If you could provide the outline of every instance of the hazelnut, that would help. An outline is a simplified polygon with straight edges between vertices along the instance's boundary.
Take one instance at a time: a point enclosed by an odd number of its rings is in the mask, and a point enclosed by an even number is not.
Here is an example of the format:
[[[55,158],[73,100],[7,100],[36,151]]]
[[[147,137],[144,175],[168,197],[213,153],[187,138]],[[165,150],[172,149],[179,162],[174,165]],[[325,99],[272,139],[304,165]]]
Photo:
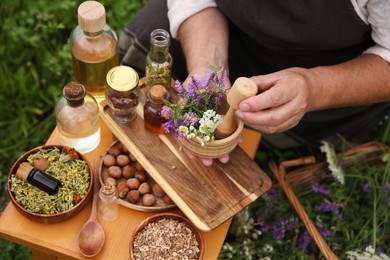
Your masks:
[[[34,168],[40,171],[44,171],[48,166],[48,163],[46,159],[42,158],[41,159],[35,160],[33,164]]]
[[[140,162],[136,161],[134,164],[135,168],[139,171],[143,171],[144,169],[144,168],[141,164]]]
[[[115,158],[121,154],[122,152],[122,151],[121,147],[117,146],[114,146],[110,147],[107,153],[115,157]]]
[[[164,195],[162,199],[165,204],[168,205],[173,205],[174,203],[170,198],[168,195]]]
[[[126,196],[130,189],[129,188],[125,182],[122,182],[118,184],[116,188],[118,193],[118,197],[121,198],[127,197]]]
[[[151,188],[148,182],[145,182],[141,184],[138,189],[139,193],[142,195],[146,194],[151,193]]]
[[[145,182],[149,179],[148,178],[145,173],[145,172],[140,171],[136,171],[134,175],[134,177],[140,180],[140,182]]]
[[[104,166],[108,167],[116,165],[116,161],[115,157],[110,154],[106,154],[104,157],[103,162]]]
[[[155,195],[150,194],[147,194],[143,195],[141,200],[142,204],[142,205],[147,206],[152,206],[156,201],[155,197],[153,196]]]
[[[122,169],[118,166],[112,166],[108,168],[108,175],[113,178],[117,179],[121,178],[122,174]]]
[[[139,191],[137,190],[131,190],[127,193],[126,197],[127,201],[128,201],[135,204],[139,201],[140,197]]]
[[[128,179],[126,183],[127,183],[127,184],[131,190],[137,190],[140,186],[141,183],[140,183],[139,179],[135,178],[132,178]]]
[[[127,179],[132,178],[134,175],[135,170],[133,166],[131,165],[127,165],[122,168],[122,176]]]
[[[166,194],[165,193],[161,187],[157,184],[154,184],[152,188],[153,192],[156,196],[161,198],[162,197]]]
[[[117,182],[116,179],[112,178],[113,177],[109,177],[106,179],[106,183],[108,183],[114,186],[117,186]]]
[[[119,156],[118,154],[116,161],[118,166],[123,167],[129,164],[130,163],[130,159],[127,155],[121,154]]]

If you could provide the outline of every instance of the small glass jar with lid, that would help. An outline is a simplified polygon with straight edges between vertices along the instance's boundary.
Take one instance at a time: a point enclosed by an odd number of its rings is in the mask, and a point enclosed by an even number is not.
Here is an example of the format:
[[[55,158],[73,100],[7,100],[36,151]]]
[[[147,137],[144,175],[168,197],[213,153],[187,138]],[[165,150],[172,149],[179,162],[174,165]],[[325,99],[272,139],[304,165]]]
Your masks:
[[[105,96],[111,111],[111,113],[115,120],[121,123],[126,123],[131,121],[135,119],[137,115],[136,108],[141,101],[141,97],[138,85],[139,77],[136,71],[130,67],[121,65],[113,68],[107,73],[106,79],[108,86]]]
[[[116,190],[115,186],[110,183],[106,182],[100,189],[99,195],[100,201],[99,206],[99,210],[101,217],[104,221],[113,221],[117,219],[118,215],[118,210],[119,205],[118,202],[118,198],[116,194]]]

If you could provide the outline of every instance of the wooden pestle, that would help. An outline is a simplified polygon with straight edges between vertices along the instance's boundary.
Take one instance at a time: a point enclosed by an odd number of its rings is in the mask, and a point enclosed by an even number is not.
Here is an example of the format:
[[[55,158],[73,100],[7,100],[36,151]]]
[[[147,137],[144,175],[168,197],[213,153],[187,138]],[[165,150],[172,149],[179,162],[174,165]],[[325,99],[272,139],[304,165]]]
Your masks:
[[[227,137],[233,133],[237,129],[237,125],[236,120],[234,116],[234,112],[239,106],[240,102],[249,97],[256,95],[257,91],[257,86],[253,81],[248,78],[244,77],[238,77],[235,81],[227,95],[227,101],[230,107],[225,115],[223,116],[221,124],[216,128],[215,133],[217,139],[222,139]]]

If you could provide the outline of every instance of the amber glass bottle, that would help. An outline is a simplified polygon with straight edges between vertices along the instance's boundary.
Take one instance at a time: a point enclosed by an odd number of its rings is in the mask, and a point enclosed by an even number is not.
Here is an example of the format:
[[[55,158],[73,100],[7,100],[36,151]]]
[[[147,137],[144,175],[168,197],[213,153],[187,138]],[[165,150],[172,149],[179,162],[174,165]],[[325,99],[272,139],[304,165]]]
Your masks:
[[[78,8],[78,26],[72,32],[70,38],[70,44],[72,57],[74,80],[84,85],[89,93],[96,97],[103,97],[107,87],[106,78],[107,72],[112,68],[118,65],[117,37],[114,31],[106,23],[105,9],[103,5],[95,1],[85,1]]]
[[[146,70],[145,72],[146,84],[149,88],[154,85],[161,85],[168,89],[170,88],[172,62],[172,58],[169,52],[170,36],[168,32],[162,29],[157,29],[151,32],[150,39],[150,51],[147,56],[146,61]]]
[[[161,114],[161,110],[164,105],[163,100],[169,100],[170,96],[169,93],[164,86],[160,85],[153,85],[149,90],[146,95],[146,100],[144,106],[144,123],[146,128],[150,131],[157,134],[162,134],[165,132],[162,128],[162,124],[166,122],[166,120]]]

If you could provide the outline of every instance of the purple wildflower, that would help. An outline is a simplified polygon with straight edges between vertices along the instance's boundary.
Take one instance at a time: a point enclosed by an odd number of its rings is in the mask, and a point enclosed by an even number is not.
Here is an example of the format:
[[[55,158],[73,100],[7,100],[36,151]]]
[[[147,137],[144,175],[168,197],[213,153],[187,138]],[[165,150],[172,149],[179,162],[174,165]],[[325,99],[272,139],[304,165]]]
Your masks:
[[[369,185],[370,184],[366,183],[362,185],[361,188],[363,192],[368,193],[370,191],[369,186]]]
[[[331,193],[331,192],[322,187],[317,183],[315,183],[311,185],[311,188],[313,192],[318,193],[324,196],[328,197]]]
[[[306,230],[301,234],[300,239],[301,243],[300,248],[302,250],[306,250],[307,247],[310,243],[312,238],[311,237],[308,231]]]
[[[377,255],[381,255],[383,252],[383,250],[379,244],[378,244],[376,249],[376,253]]]
[[[174,115],[172,108],[171,108],[167,106],[163,106],[161,112],[161,114],[165,119],[169,120],[173,118],[173,113]]]
[[[319,207],[319,211],[322,212],[326,213],[327,212],[335,212],[337,213],[340,207],[335,203],[322,202]]]
[[[198,119],[195,113],[191,112],[189,112],[184,114],[184,120],[182,124],[182,125],[186,126],[195,125],[198,121]]]
[[[182,95],[185,94],[185,90],[182,85],[182,83],[178,80],[176,80],[175,83],[175,89],[177,90],[178,94]]]
[[[285,233],[285,229],[284,225],[275,225],[277,224],[273,225],[273,237],[275,240],[279,240],[283,238],[284,238]]]
[[[268,224],[264,224],[261,228],[261,230],[262,232],[267,233],[271,230],[273,229],[273,225]]]
[[[390,183],[389,183],[385,184],[385,186],[383,188],[383,192],[386,193],[390,193]]]
[[[322,237],[326,237],[331,235],[334,233],[330,230],[328,230],[324,229],[326,230],[321,230],[320,233]]]
[[[202,83],[203,86],[209,86],[211,82],[214,78],[214,71],[212,70],[210,70],[206,75]]]

